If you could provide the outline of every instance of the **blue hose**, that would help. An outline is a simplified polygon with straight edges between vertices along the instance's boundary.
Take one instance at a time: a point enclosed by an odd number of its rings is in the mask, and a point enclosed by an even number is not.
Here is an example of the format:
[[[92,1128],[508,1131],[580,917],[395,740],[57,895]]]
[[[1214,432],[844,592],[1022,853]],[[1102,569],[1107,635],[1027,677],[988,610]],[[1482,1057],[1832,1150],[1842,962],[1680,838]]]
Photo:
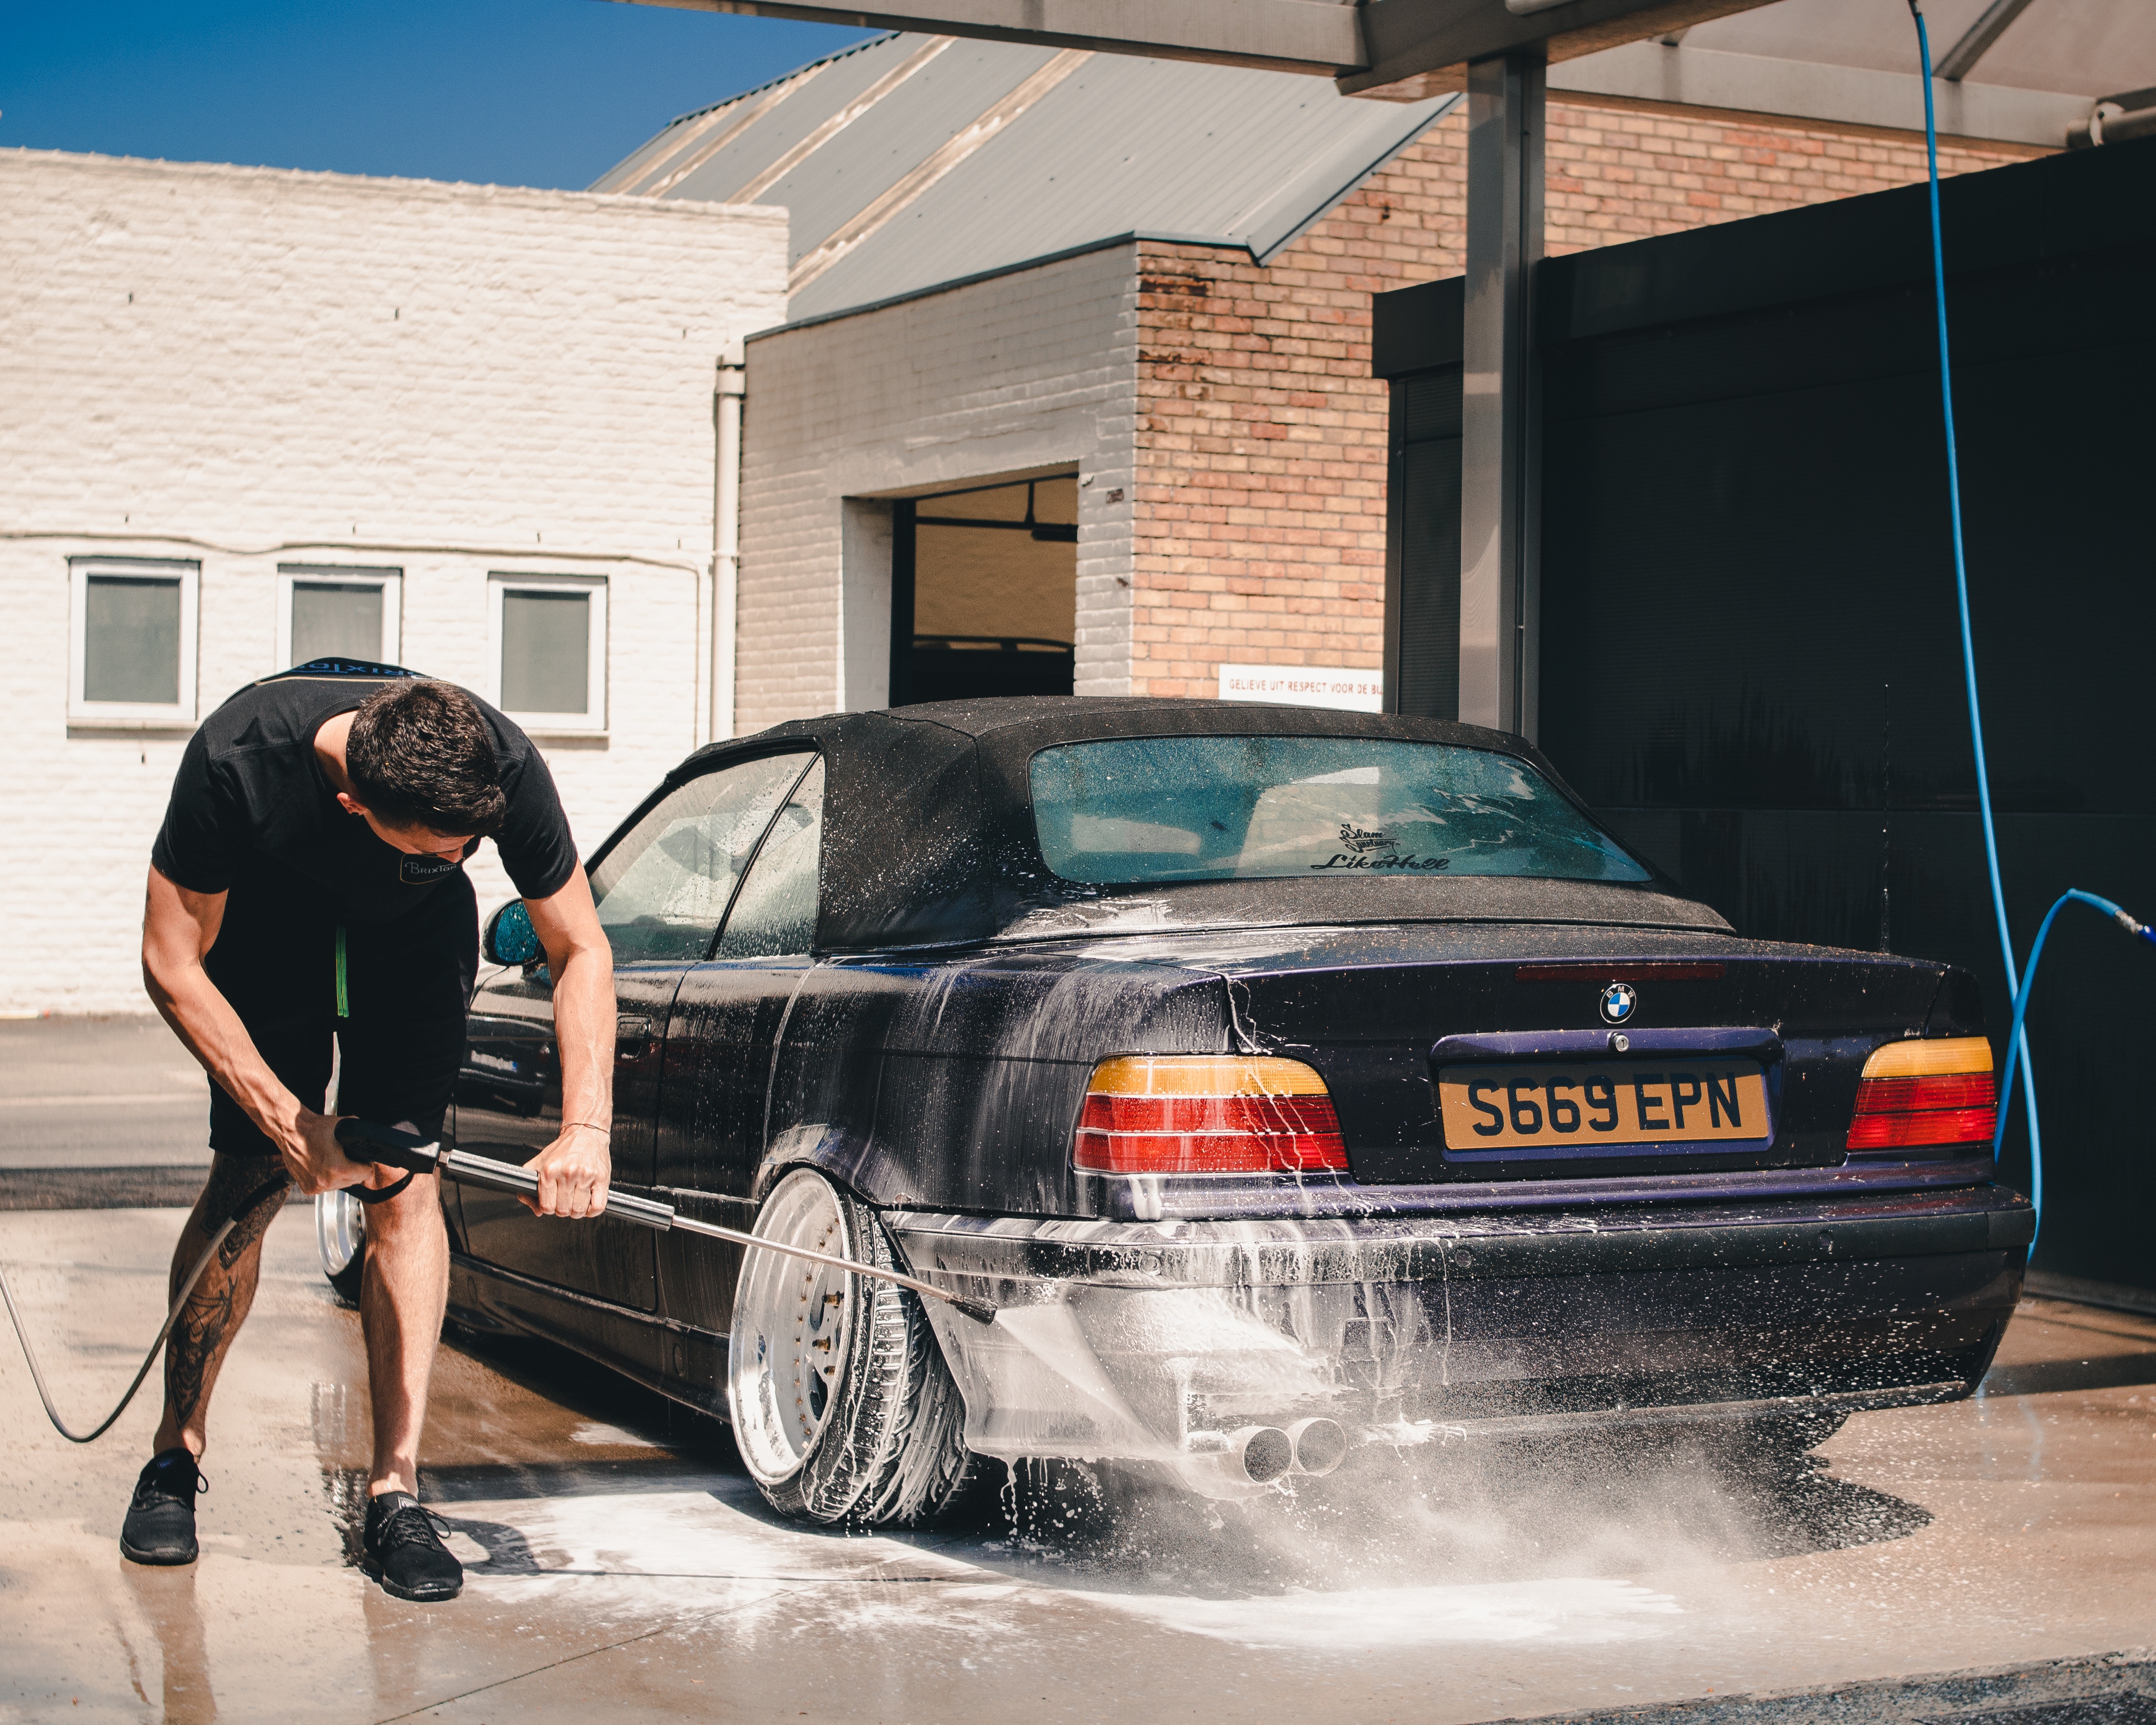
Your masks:
[[[1976,783],[1994,911],[2010,993],[2017,999],[2014,1033],[2008,1043],[2008,1069],[2002,1089],[2010,1094],[2014,1060],[2018,1052],[2024,1088],[2028,1099],[2033,1203],[2037,1206],[2041,1226],[2041,1138],[2032,1065],[2018,1007],[2021,986],[2010,930],[1994,829],[1976,672],[1965,559],[1944,274],[1934,99],[1928,30],[1918,0],[1908,0],[1918,39],[1923,90],[1933,278],[1948,474],[1951,534],[1966,693],[1974,750]]]
[[[1964,549],[1946,299],[1934,100],[1928,31],[1919,0],[1908,0],[1918,39],[1923,89],[1933,279],[1948,472],[1950,523],[1966,693],[1974,750],[1978,796],[1993,905],[2013,1009],[2008,1046],[2008,1070],[2000,1088],[1994,1142],[1994,1163],[1999,1157],[2010,1109],[2014,1061],[2018,1055],[2027,1106],[2031,1175],[2030,1201],[2041,1230],[2042,1200],[2041,1142],[2035,1087],[2024,1020],[2041,953],[2053,921],[2068,901],[2081,901],[2112,916],[2127,932],[2156,943],[2156,930],[2137,921],[2110,900],[2070,888],[2048,910],[2030,951],[2025,980],[2017,968],[2008,920],[1994,830],[1975,666]]]

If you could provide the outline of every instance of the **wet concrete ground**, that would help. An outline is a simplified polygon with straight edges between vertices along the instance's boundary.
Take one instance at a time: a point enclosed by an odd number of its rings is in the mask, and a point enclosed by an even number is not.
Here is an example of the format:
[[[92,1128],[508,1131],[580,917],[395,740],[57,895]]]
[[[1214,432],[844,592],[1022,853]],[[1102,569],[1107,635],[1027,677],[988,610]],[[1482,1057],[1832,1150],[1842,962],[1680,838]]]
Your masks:
[[[347,1563],[367,1426],[356,1315],[336,1307],[315,1268],[309,1213],[295,1207],[271,1230],[262,1296],[218,1391],[201,1517],[203,1558],[191,1571],[143,1570],[119,1558],[116,1534],[156,1415],[148,1394],[110,1439],[85,1451],[47,1428],[11,1337],[0,1353],[0,1718],[547,1721],[698,1716],[803,1720],[1476,1721],[1583,1711],[1630,1718],[1687,1700],[1686,1719],[1767,1717],[1742,1696],[1812,1688],[1840,1694],[1802,1717],[1984,1717],[2003,1703],[2104,1692],[2109,1720],[2156,1688],[2156,1666],[2101,1658],[2156,1643],[2156,1321],[2086,1307],[2032,1303],[2018,1318],[1982,1399],[1857,1418],[1810,1465],[1781,1477],[1725,1478],[1680,1455],[1427,1450],[1411,1468],[1376,1455],[1301,1497],[1220,1508],[1125,1489],[1104,1506],[1080,1475],[1027,1481],[979,1525],[928,1538],[852,1537],[779,1524],[765,1512],[721,1431],[550,1349],[490,1344],[444,1351],[424,1460],[424,1493],[451,1524],[471,1580],[461,1600],[428,1609],[388,1599]],[[69,1415],[103,1412],[154,1330],[175,1210],[0,1214],[0,1248]],[[2070,1661],[1985,1684],[1850,1690],[1890,1678]]]

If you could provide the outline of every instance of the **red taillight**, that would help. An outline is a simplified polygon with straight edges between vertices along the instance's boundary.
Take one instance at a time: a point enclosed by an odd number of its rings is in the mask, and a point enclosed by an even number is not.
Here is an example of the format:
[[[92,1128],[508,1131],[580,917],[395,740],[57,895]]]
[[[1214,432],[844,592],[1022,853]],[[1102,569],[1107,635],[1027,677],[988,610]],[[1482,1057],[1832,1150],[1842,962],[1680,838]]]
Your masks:
[[[1303,1063],[1273,1058],[1188,1055],[1134,1055],[1104,1060],[1095,1069],[1085,1101],[1074,1145],[1074,1166],[1091,1172],[1147,1174],[1345,1172],[1348,1163],[1337,1120],[1322,1076]]]
[[[1861,1081],[1846,1147],[1856,1150],[1989,1142],[1995,1128],[1995,1086],[1989,1044],[1980,1037],[1902,1041],[1882,1045],[1869,1058]]]

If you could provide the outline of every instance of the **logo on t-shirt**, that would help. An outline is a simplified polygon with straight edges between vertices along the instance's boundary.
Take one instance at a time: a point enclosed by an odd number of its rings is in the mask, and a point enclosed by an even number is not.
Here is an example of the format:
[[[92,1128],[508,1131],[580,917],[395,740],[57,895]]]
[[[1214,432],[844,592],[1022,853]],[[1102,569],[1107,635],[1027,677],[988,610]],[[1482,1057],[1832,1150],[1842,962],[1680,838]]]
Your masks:
[[[431,855],[405,853],[400,858],[399,879],[404,885],[430,886],[460,869],[462,861]]]

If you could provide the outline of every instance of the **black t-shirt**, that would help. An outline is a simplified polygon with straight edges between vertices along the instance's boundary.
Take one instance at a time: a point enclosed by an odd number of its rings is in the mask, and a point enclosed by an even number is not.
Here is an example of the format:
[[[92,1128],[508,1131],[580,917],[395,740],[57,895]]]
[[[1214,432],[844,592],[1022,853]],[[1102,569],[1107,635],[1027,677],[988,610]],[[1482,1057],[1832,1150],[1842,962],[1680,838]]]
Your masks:
[[[235,693],[206,720],[188,742],[151,859],[157,870],[185,889],[208,894],[226,891],[254,860],[266,858],[316,886],[340,921],[386,922],[415,908],[458,869],[438,858],[408,855],[377,838],[366,822],[343,809],[313,747],[315,733],[327,719],[356,709],[386,680],[415,674],[385,665],[360,675],[323,673],[310,666],[258,682]],[[547,764],[524,732],[490,705],[477,701],[492,736],[507,814],[495,843],[519,894],[528,900],[547,896],[568,882],[579,862],[573,839]]]

